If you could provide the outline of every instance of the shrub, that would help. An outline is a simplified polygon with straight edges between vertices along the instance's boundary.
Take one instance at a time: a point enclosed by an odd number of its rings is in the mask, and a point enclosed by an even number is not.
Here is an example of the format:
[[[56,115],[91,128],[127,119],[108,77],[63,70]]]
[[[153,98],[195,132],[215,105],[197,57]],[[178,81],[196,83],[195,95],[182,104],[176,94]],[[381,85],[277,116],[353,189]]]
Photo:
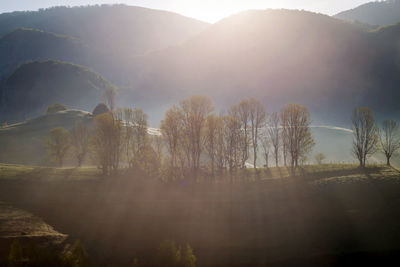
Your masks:
[[[95,108],[92,113],[95,117],[96,116],[109,112],[109,108],[103,103],[99,103],[101,104],[98,104]]]

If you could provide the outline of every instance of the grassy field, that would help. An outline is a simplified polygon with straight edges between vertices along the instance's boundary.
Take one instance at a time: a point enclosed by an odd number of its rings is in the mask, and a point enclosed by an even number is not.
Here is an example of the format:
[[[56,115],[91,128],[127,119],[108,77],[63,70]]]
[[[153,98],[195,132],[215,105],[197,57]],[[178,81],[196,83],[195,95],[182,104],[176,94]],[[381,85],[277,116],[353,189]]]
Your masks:
[[[172,239],[179,243],[190,243],[198,259],[198,266],[278,266],[285,265],[330,266],[353,262],[359,264],[382,264],[386,260],[394,260],[400,248],[400,173],[397,169],[378,165],[362,169],[354,165],[331,165],[305,166],[298,171],[295,177],[290,177],[287,168],[271,168],[267,171],[261,170],[261,181],[239,182],[232,186],[227,183],[188,185],[184,183],[174,184],[164,184],[130,174],[106,179],[100,177],[97,168],[61,169],[2,164],[0,168],[0,201],[41,218],[57,231],[82,240],[87,247],[96,266],[128,266],[133,257],[149,258],[163,239]],[[254,176],[253,170],[247,170],[240,175]]]
[[[93,122],[92,116],[87,112],[76,110],[68,110],[52,114],[44,115],[36,118],[27,120],[23,122],[14,124],[4,128],[0,128],[0,145],[1,149],[0,158],[0,162],[4,163],[36,165],[49,165],[49,161],[47,157],[46,148],[46,139],[49,135],[51,129],[61,126],[69,130],[74,126],[75,122],[82,121],[90,126]]]

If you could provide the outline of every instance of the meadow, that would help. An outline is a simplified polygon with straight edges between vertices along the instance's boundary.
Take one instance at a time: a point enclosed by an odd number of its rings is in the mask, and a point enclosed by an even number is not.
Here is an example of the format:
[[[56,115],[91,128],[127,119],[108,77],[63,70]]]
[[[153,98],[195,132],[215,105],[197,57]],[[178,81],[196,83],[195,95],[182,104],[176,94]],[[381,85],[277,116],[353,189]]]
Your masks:
[[[355,263],[369,265],[380,264],[384,261],[395,260],[400,248],[400,224],[398,220],[400,212],[400,172],[395,168],[377,165],[363,169],[351,164],[333,165],[329,164],[302,166],[293,178],[285,167],[259,170],[259,179],[254,179],[254,170],[246,169],[239,175],[250,177],[232,184],[222,179],[216,183],[203,182],[192,184],[182,182],[164,183],[151,178],[127,172],[115,177],[102,177],[96,168],[55,168],[0,164],[0,201],[17,209],[31,213],[60,233],[68,235],[67,240],[81,239],[87,249],[94,266],[129,266],[134,257],[139,259],[144,267],[163,240],[173,240],[179,244],[191,244],[197,259],[198,266],[294,266],[298,264],[312,266],[329,266]],[[1,222],[2,227],[7,221],[3,215]]]

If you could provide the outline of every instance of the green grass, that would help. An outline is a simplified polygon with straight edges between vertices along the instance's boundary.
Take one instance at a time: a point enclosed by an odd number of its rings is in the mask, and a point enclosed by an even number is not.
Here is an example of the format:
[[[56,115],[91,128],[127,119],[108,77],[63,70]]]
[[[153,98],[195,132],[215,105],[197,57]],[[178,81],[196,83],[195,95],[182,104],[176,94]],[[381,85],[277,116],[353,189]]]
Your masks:
[[[93,167],[73,168],[58,168],[46,167],[28,166],[22,165],[4,164],[0,164],[0,179],[7,180],[49,181],[75,181],[92,180],[96,179],[100,176],[101,172],[97,168]]]
[[[86,112],[77,110],[68,110],[53,114],[45,115],[19,123],[10,125],[5,128],[0,128],[0,146],[1,150],[0,157],[0,162],[4,163],[33,165],[49,165],[49,161],[47,157],[46,146],[46,139],[49,135],[51,129],[61,126],[69,130],[74,126],[75,122],[82,121],[90,126],[92,123],[92,118],[90,114]],[[74,163],[71,159],[67,159],[67,163],[74,164]]]

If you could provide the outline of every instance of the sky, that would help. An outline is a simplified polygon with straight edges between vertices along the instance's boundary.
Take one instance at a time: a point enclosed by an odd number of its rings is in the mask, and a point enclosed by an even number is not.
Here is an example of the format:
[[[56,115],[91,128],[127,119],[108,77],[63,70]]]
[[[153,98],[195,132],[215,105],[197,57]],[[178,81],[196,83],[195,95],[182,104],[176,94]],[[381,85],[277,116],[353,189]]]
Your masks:
[[[283,8],[294,9],[302,9],[332,15],[345,10],[357,7],[362,4],[374,0],[0,0],[0,13],[25,10],[36,10],[40,8],[45,8],[55,6],[78,6],[83,5],[106,4],[124,3],[124,4],[140,6],[171,11],[179,13],[183,15],[212,23],[230,15],[249,9]]]

